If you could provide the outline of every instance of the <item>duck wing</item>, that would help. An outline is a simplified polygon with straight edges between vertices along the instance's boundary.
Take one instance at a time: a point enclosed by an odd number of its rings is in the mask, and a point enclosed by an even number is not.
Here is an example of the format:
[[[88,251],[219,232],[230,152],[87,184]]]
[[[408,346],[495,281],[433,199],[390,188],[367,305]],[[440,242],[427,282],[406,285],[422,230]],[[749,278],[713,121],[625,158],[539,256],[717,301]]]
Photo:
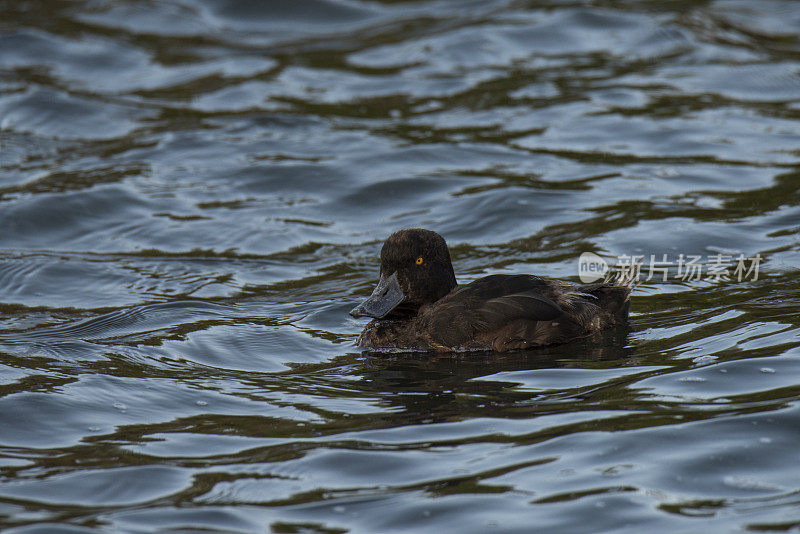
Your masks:
[[[455,347],[464,345],[482,334],[498,331],[513,322],[521,319],[532,322],[553,320],[562,315],[564,310],[553,300],[556,289],[552,281],[529,275],[491,275],[459,288],[431,306],[426,312],[429,334],[432,339],[445,346]]]
[[[517,319],[527,319],[539,321],[546,320],[553,320],[562,314],[561,308],[552,300],[537,292],[532,291],[521,293],[517,293],[488,300],[476,311],[482,322],[488,327],[507,323]]]

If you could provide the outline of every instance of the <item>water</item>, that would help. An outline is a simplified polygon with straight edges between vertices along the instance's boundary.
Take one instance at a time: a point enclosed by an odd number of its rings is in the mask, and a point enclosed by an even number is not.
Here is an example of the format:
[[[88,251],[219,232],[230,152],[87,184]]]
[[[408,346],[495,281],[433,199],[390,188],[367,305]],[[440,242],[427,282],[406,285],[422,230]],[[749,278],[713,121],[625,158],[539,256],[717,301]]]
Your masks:
[[[800,9],[792,1],[636,2],[377,1],[237,2],[233,0],[81,2],[0,2],[0,528],[9,533],[58,532],[643,532],[787,531],[800,529],[800,326],[798,322],[800,247]],[[589,250],[605,255],[761,255],[759,280],[652,279],[635,290],[630,330],[609,332],[603,339],[530,352],[445,358],[362,355],[352,346],[363,324],[346,313],[376,282],[379,244],[395,229],[412,226],[430,227],[447,237],[461,282],[489,273],[533,273],[576,280],[578,255]]]

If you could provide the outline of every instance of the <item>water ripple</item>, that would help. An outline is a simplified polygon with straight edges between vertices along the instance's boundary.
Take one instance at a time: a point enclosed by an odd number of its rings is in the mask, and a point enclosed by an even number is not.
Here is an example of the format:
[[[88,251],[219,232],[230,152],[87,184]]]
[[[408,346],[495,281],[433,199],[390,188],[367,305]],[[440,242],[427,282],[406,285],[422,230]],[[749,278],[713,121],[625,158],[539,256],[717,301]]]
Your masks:
[[[4,531],[145,532],[206,529],[235,532],[391,532],[432,530],[589,532],[692,531],[789,530],[798,526],[796,454],[800,328],[798,321],[800,88],[796,4],[790,1],[721,0],[698,3],[314,0],[300,9],[292,2],[145,0],[82,3],[38,0],[0,3],[0,501],[0,529]],[[364,324],[346,315],[353,303],[369,294],[377,276],[379,244],[396,228],[427,226],[446,236],[461,283],[495,271],[574,278],[580,253],[659,255],[761,255],[759,280],[648,280],[635,291],[631,326],[606,333],[600,340],[507,355],[474,354],[445,359],[403,354],[380,358],[355,352],[353,342]]]

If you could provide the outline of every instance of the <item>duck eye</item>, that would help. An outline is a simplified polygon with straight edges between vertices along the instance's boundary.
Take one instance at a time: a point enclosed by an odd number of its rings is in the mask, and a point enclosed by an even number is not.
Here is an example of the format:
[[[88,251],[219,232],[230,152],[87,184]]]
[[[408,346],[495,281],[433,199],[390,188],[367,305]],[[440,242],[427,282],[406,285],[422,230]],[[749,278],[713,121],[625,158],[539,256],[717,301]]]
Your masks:
[[[417,258],[415,262],[417,266],[418,265],[421,265],[423,262],[423,257],[421,256]]]

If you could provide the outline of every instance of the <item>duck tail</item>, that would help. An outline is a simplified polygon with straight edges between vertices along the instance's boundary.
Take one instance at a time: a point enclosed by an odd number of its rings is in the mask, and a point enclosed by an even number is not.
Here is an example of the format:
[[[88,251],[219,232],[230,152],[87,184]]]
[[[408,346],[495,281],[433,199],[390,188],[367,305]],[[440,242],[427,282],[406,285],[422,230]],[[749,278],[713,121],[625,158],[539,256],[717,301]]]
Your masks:
[[[602,282],[582,286],[581,290],[594,296],[598,307],[606,312],[618,322],[626,321],[629,313],[631,293],[638,284],[638,264],[634,268],[618,271],[609,271]]]
[[[627,287],[631,293],[639,283],[639,275],[642,261],[640,258],[636,263],[629,267],[623,269],[615,270],[609,269],[604,278],[602,285],[614,287]]]

